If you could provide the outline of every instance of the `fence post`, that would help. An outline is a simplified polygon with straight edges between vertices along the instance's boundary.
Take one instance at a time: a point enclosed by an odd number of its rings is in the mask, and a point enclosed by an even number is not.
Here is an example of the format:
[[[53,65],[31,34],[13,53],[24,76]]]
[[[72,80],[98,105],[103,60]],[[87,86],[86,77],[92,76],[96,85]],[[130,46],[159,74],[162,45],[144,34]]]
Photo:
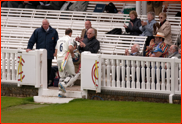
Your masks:
[[[36,49],[35,52],[36,60],[35,65],[36,63],[35,67],[36,65],[36,74],[35,87],[38,88],[40,87],[40,51]]]
[[[175,59],[174,57],[170,58],[172,59],[171,66],[171,94],[169,96],[169,103],[173,103],[173,99],[172,98],[175,92],[175,79],[176,75],[175,68],[175,61],[174,63]]]
[[[40,56],[41,57],[40,62],[41,60],[41,84],[43,88],[43,89],[47,89],[47,50],[45,49],[40,49],[42,52]]]
[[[15,67],[15,53],[12,53],[12,80],[16,80],[16,79],[15,76],[16,78]]]
[[[6,80],[4,79],[6,79],[5,66],[5,54],[6,53],[2,52],[2,79]]]
[[[10,80],[10,53],[6,53],[7,61],[7,80]]]

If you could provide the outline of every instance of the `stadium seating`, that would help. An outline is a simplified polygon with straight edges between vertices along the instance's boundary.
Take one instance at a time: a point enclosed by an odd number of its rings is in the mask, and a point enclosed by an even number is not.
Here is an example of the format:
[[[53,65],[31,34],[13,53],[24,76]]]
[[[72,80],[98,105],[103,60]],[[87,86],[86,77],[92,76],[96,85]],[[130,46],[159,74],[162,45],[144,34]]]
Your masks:
[[[173,16],[173,17],[178,13],[176,12],[181,12],[181,4],[169,4],[166,11],[168,11],[165,13],[169,16]]]

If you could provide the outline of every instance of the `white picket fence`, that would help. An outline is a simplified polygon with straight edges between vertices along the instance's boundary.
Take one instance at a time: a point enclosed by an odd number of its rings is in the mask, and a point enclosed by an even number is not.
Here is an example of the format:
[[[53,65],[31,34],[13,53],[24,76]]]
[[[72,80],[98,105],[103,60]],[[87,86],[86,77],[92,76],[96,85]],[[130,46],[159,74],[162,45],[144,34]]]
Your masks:
[[[47,51],[44,49],[36,50],[28,52],[28,53],[24,50],[19,50],[5,49],[1,49],[1,82],[15,83],[16,84],[19,86],[24,85],[32,85],[38,88],[42,87],[47,89]],[[34,75],[32,79],[30,78],[28,82],[22,82],[18,81],[18,77],[17,73],[18,67],[18,63],[19,59],[18,58],[18,54],[24,54],[25,56],[27,55],[31,57],[31,56],[35,56],[35,74],[30,73],[26,74],[26,77],[30,77],[27,75]],[[31,63],[33,64],[32,60],[29,60],[25,63],[28,63],[31,67]],[[24,73],[28,72],[32,72],[31,71],[27,70],[24,70]],[[24,63],[22,62],[22,64],[26,64]],[[29,83],[30,82],[32,83]]]
[[[98,72],[100,72],[101,78],[98,82],[98,86],[99,84],[101,85],[101,89],[112,90],[140,92],[159,93],[166,94],[170,94],[171,96],[174,94],[181,94],[181,59],[173,58],[161,58],[143,57],[131,56],[113,55],[109,55],[101,54],[94,59],[99,61],[98,68]],[[93,60],[94,58],[93,54],[86,53],[82,53],[82,71],[87,71],[83,69],[89,69],[89,66],[93,66],[93,63],[90,63],[90,60]],[[82,77],[87,77],[88,74],[84,73],[80,73]],[[90,89],[87,86],[86,90]],[[90,88],[91,91],[94,88]],[[85,83],[84,81],[82,84]],[[100,58],[99,60],[97,59]]]
[[[170,103],[172,103],[172,96],[175,94],[181,94],[181,59],[173,58],[161,58],[139,57],[129,56],[115,55],[95,54],[99,60],[98,69],[100,79],[99,80],[99,84],[101,89],[112,90],[140,92],[159,93],[165,94],[169,94]],[[26,53],[25,50],[18,50],[2,49],[1,52],[1,82],[17,83],[18,86],[23,85],[32,85],[39,88],[39,95],[45,95],[46,93],[50,93],[47,88],[47,54],[46,50],[37,50]],[[22,82],[18,81],[17,73],[18,63],[18,54],[23,54],[29,56],[35,56],[35,65],[36,69],[35,73],[35,83],[33,80],[31,84],[26,82]],[[81,67],[83,72],[88,69],[93,67],[93,64],[89,64],[90,62],[90,58],[94,61],[94,54],[89,53],[82,53],[82,65]],[[88,77],[88,73],[81,73],[81,79]],[[89,79],[85,79],[88,81],[84,82],[87,87],[88,91],[90,84],[87,85]],[[83,95],[83,92],[78,95]],[[31,66],[31,59],[29,64]],[[33,75],[31,72],[29,75]],[[82,90],[86,90],[81,87]],[[156,81],[154,80],[156,76]],[[83,84],[81,81],[81,85]],[[34,79],[29,79],[32,80]]]

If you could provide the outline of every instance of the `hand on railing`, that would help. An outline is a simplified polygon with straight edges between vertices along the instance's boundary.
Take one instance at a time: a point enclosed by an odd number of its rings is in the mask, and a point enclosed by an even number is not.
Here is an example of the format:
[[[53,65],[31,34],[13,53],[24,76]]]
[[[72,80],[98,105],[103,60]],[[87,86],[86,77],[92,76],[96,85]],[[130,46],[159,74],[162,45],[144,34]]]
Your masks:
[[[27,52],[31,51],[31,49],[26,49],[26,53]]]

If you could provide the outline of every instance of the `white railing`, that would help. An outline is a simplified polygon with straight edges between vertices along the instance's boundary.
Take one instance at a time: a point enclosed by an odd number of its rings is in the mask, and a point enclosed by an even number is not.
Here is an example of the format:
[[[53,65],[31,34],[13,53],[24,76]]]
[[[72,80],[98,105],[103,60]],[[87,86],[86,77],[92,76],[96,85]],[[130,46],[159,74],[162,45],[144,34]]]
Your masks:
[[[101,89],[114,90],[126,91],[143,92],[157,93],[170,94],[181,94],[181,59],[173,58],[159,58],[143,57],[127,56],[111,55],[107,55],[99,54],[101,55],[95,59],[99,58],[100,58],[101,66],[100,64],[99,71],[97,72],[101,72],[101,77],[100,81],[101,85]],[[83,63],[86,62],[87,67],[82,66],[82,71],[84,71],[83,69],[85,68],[89,68],[89,62],[87,59],[91,56],[93,60],[94,59],[93,57],[95,57],[85,53],[83,54],[82,55],[82,65],[86,65]],[[89,74],[82,73],[81,77],[82,76],[85,77]],[[90,65],[91,66],[93,66],[93,64]]]
[[[1,49],[1,57],[2,55],[1,62],[1,82],[4,82],[15,83],[19,86],[24,85],[32,85],[38,88],[40,87],[47,88],[47,51],[42,49],[38,50],[31,51],[27,53],[25,50],[17,50],[5,49]],[[22,56],[23,60],[22,64],[21,69],[20,69],[19,65],[21,62],[19,64],[20,59],[20,56]],[[17,71],[19,70],[21,70],[24,76],[23,78],[22,76],[20,81],[19,77],[20,79],[20,73],[22,73]]]
[[[58,20],[56,21],[64,20],[66,21],[71,20],[84,21],[89,20],[93,22],[100,22],[119,23],[128,23],[130,20],[129,14],[121,14],[105,13],[87,12],[72,11],[68,11],[50,10],[32,9],[13,8],[1,8],[1,17],[13,17],[30,18],[34,18],[41,19],[45,18],[51,20]],[[177,26],[181,26],[181,17],[174,17],[168,16],[167,19],[171,24],[172,25]],[[140,20],[145,20],[147,19],[147,15],[138,15],[138,18],[142,19]],[[159,16],[156,16],[154,20],[159,21]]]

